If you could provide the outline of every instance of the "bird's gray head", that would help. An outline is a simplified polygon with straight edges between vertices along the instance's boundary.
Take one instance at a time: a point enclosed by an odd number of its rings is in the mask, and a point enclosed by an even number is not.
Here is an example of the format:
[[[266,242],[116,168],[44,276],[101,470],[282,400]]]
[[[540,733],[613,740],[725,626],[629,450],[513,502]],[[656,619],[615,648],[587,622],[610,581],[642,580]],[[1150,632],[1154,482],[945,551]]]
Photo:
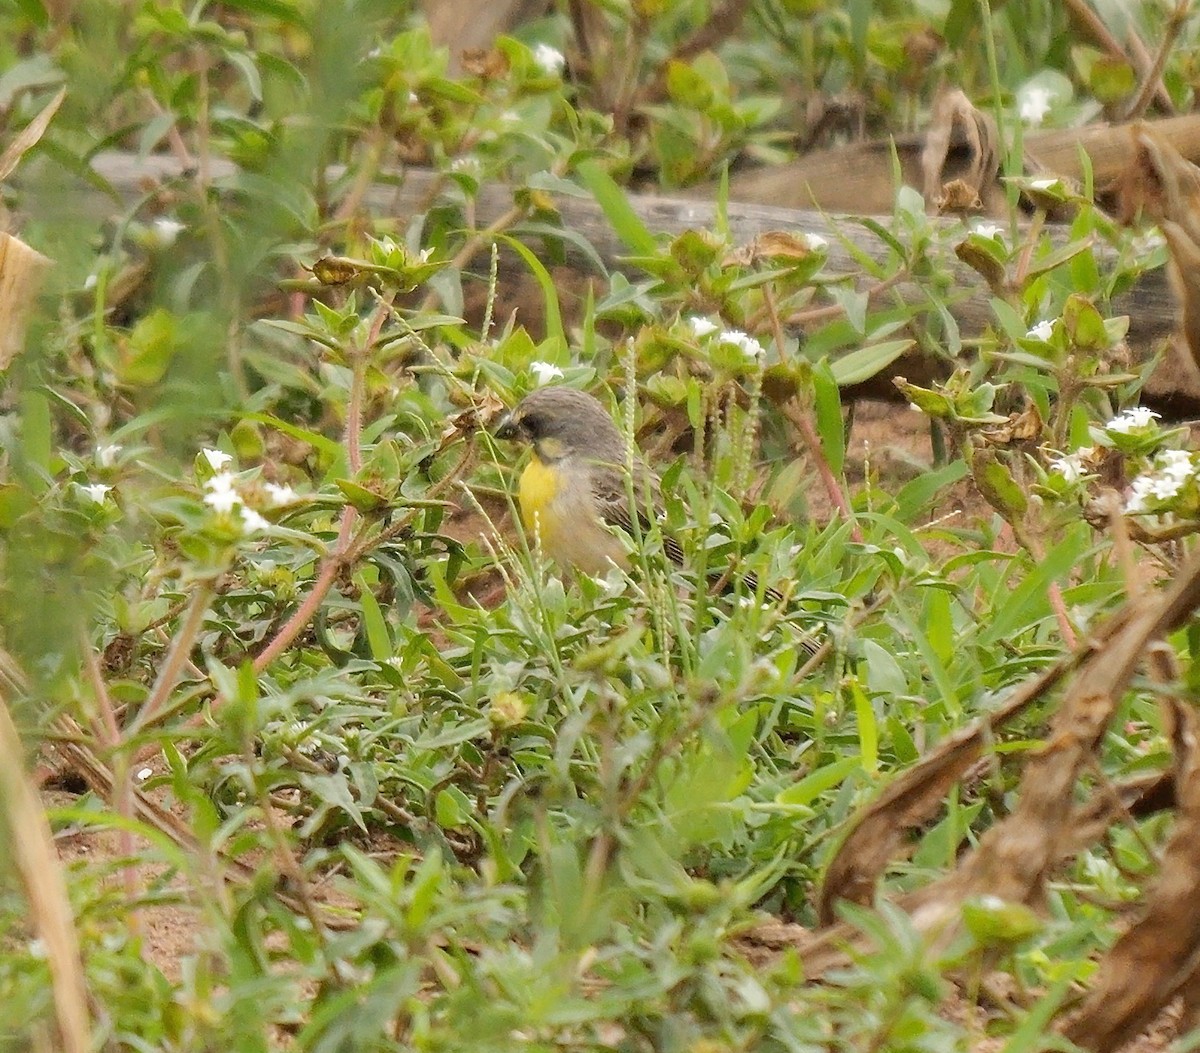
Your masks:
[[[620,433],[608,412],[596,398],[576,389],[560,385],[536,389],[519,402],[501,421],[494,433],[497,438],[516,441],[532,445],[541,460],[549,462],[573,455],[584,454],[596,460],[624,463],[624,443]]]

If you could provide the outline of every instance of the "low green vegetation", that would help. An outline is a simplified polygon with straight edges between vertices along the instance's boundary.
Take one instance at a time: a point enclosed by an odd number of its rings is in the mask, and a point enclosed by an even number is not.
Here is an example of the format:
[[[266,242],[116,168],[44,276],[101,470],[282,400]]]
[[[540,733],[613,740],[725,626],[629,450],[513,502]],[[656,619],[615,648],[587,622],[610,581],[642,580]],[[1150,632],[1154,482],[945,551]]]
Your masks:
[[[1058,4],[953,4],[758,1],[733,37],[684,60],[671,53],[719,4],[601,4],[617,46],[636,39],[622,83],[573,78],[555,56],[571,51],[566,12],[525,24],[457,78],[405,5],[374,3],[54,4],[25,0],[0,13],[0,149],[65,85],[63,106],[3,189],[13,231],[56,262],[24,353],[5,373],[0,418],[0,625],[8,703],[33,765],[86,745],[115,779],[116,791],[47,798],[62,844],[108,830],[120,848],[64,862],[98,1050],[964,1050],[995,1032],[1014,1050],[1042,1048],[1040,1021],[1090,969],[1152,870],[1165,820],[1118,829],[1056,876],[1042,916],[975,906],[963,941],[932,955],[899,910],[848,912],[877,946],[815,984],[796,952],[754,953],[753,928],[769,919],[814,926],[813,892],[851,817],[898,772],[1064,654],[1127,595],[1110,528],[1090,507],[1102,484],[1116,490],[1144,561],[1170,573],[1187,545],[1137,531],[1200,518],[1200,488],[1187,432],[1135,407],[1152,363],[1130,361],[1113,298],[1166,259],[1161,240],[1117,228],[1083,188],[1042,180],[1029,223],[933,220],[909,188],[886,220],[835,220],[829,237],[789,232],[746,252],[723,221],[671,237],[645,227],[627,205],[631,177],[670,187],[719,178],[727,162],[786,158],[796,95],[855,93],[880,132],[922,124],[937,78],[951,69],[978,105],[1017,125],[1029,90],[1047,91],[1046,121],[1082,121],[1121,95],[1124,71],[1069,32]],[[566,581],[506,524],[517,455],[488,434],[500,410],[546,381],[598,392],[660,471],[667,508],[628,576]],[[1011,807],[1023,756],[1041,745],[1048,713],[1037,708],[994,742],[994,764],[958,789],[883,885],[891,893],[928,884]],[[0,1046],[54,1049],[51,967],[16,871],[0,870]],[[945,365],[946,381],[902,387],[932,435],[906,473],[860,443],[847,386],[877,376],[914,349]],[[1162,766],[1168,751],[1152,689],[1142,683],[1107,736],[1103,780]],[[91,158],[112,149],[174,156],[192,175],[130,200],[88,173]],[[557,201],[594,198],[625,247],[620,267],[559,221]],[[367,186],[398,182],[402,161],[440,173],[421,208],[398,217]],[[735,565],[787,594],[786,604],[703,588],[708,572]],[[147,924],[158,907],[178,908],[186,946],[166,963]],[[985,964],[1014,978],[1010,1010],[975,1011]],[[476,195],[512,185],[512,208],[493,229],[474,229]],[[133,787],[182,819],[192,838],[176,839],[129,805]],[[991,298],[987,329],[960,333],[954,307],[969,294]],[[1180,105],[1190,104],[1190,72],[1173,51],[1162,78]],[[901,45],[928,30],[944,41],[926,68]],[[655,544],[660,528],[681,540],[688,562],[675,568]],[[1148,40],[1163,23],[1149,4],[1132,6]],[[562,279],[566,259],[590,269],[589,287]],[[830,645],[813,661],[798,644],[807,636]]]

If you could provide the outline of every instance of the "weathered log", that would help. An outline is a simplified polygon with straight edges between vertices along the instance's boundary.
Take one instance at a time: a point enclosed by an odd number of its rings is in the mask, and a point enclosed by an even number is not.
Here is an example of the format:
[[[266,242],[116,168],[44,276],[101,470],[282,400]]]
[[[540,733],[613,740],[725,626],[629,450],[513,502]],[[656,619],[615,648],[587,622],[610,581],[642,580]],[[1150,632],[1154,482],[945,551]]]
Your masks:
[[[894,195],[894,166],[898,162],[904,184],[922,187],[921,155],[926,141],[924,133],[886,141],[873,140],[815,152],[785,165],[745,170],[730,178],[730,196],[739,201],[770,201],[782,207],[832,212],[883,213],[890,211]],[[1088,158],[1094,184],[1100,190],[1109,190],[1119,181],[1133,156],[1132,124],[1096,124],[1079,128],[1025,132],[1022,142],[1027,171],[1052,173],[1082,183],[1084,176],[1081,154]],[[1200,164],[1200,116],[1194,114],[1152,122],[1153,133],[1174,147],[1186,159]],[[998,183],[984,197],[985,211],[1000,215],[1008,209],[1003,190]],[[956,174],[953,155],[948,166],[948,177]],[[970,163],[963,148],[958,163]],[[711,189],[702,188],[697,193],[711,196]]]
[[[453,76],[461,69],[462,52],[490,47],[497,35],[509,32],[514,27],[542,13],[549,6],[546,0],[422,0],[421,7],[429,25],[431,37],[435,45],[448,47],[450,51],[450,71]]]
[[[758,235],[778,229],[820,234],[829,243],[828,272],[858,274],[862,268],[844,242],[880,261],[887,260],[891,249],[874,232],[851,217],[731,201],[725,210],[734,241],[745,245]],[[1176,326],[1177,307],[1162,272],[1152,272],[1116,300],[1116,311],[1130,316],[1129,343],[1139,361],[1155,353]],[[409,169],[391,184],[375,183],[363,197],[363,207],[377,215],[407,216],[429,207],[446,178],[428,170]],[[631,193],[630,204],[650,231],[671,235],[693,228],[712,229],[717,223],[714,202]],[[183,174],[177,160],[163,155],[139,159],[127,154],[98,154],[92,168],[129,202],[145,193],[147,181],[179,179]],[[607,267],[619,269],[628,250],[619,240],[599,207],[590,199],[561,196],[555,202],[563,225],[590,243]],[[1188,361],[1171,349],[1147,387],[1148,398],[1174,415],[1200,411],[1200,386]],[[962,296],[950,309],[964,335],[980,333],[992,319],[989,292],[975,272],[962,265],[948,249],[941,264],[950,270]],[[474,223],[482,229],[513,207],[513,190],[505,185],[483,185],[474,203]],[[896,285],[891,292],[917,304],[928,299],[918,280]],[[573,266],[594,271],[594,262],[568,241],[563,242],[564,255]],[[234,175],[234,166],[213,162],[212,174],[217,183]],[[895,374],[914,377],[914,363],[901,360]],[[931,221],[947,227],[961,226],[960,219],[946,218]],[[345,175],[340,169],[329,173],[332,181]],[[877,386],[867,393],[883,393]],[[1065,229],[1056,236],[1065,241]],[[878,221],[890,225],[890,217]]]

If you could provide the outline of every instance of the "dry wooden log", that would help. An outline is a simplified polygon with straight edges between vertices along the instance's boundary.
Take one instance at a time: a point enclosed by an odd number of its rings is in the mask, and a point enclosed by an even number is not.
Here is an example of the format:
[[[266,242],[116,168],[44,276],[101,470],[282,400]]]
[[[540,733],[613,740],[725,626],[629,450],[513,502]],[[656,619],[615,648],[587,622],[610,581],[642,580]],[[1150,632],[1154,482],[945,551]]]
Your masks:
[[[421,7],[429,26],[431,37],[435,45],[448,47],[450,51],[450,73],[454,76],[461,68],[462,52],[490,47],[497,35],[506,33],[516,25],[544,12],[549,5],[547,0],[422,0]]]
[[[859,274],[862,268],[844,242],[880,261],[886,260],[891,250],[881,238],[852,218],[766,205],[730,201],[726,213],[734,241],[744,245],[763,233],[780,230],[801,231],[821,235],[829,244],[828,270],[833,273]],[[1145,275],[1134,287],[1116,300],[1115,311],[1130,315],[1129,342],[1137,358],[1144,359],[1155,353],[1176,326],[1177,307],[1163,274],[1156,272]],[[410,168],[390,184],[376,183],[363,196],[363,207],[375,214],[403,218],[428,208],[446,182],[444,177],[427,170]],[[649,230],[671,235],[693,228],[714,229],[718,217],[714,202],[631,193],[630,204]],[[183,174],[176,159],[162,155],[139,159],[129,154],[98,154],[92,166],[128,202],[144,194],[148,181],[179,179]],[[598,205],[586,199],[563,196],[555,200],[563,226],[584,237],[608,267],[618,269],[628,249],[622,245]],[[1200,385],[1188,360],[1172,349],[1146,388],[1149,400],[1172,415],[1200,412]],[[979,333],[992,321],[989,292],[977,275],[948,252],[940,264],[950,271],[961,296],[950,310],[964,335]],[[474,203],[474,223],[481,229],[513,208],[513,190],[505,185],[483,185]],[[928,362],[901,358],[894,371],[913,380],[930,375]],[[896,285],[891,291],[909,302],[920,303],[928,300],[919,280]],[[567,240],[562,244],[568,262],[586,271],[594,270],[594,263]],[[879,383],[856,392],[870,396],[887,396],[891,389],[886,377]],[[211,172],[217,183],[233,175],[233,166],[213,161]],[[97,209],[111,209],[111,202],[96,194]],[[960,224],[961,220],[946,218],[932,221],[949,226]],[[329,178],[335,181],[345,173],[333,169]]]
[[[890,213],[894,196],[894,163],[898,160],[903,182],[916,188],[924,185],[921,158],[927,137],[920,134],[889,141],[870,141],[811,153],[790,164],[741,172],[730,178],[730,196],[739,201],[769,201],[786,208],[819,209],[829,212]],[[1023,147],[1027,171],[1053,173],[1082,183],[1081,150],[1089,159],[1096,188],[1114,189],[1132,156],[1131,125],[1098,125],[1074,129],[1029,132],[1024,136]],[[1200,115],[1188,115],[1151,123],[1154,133],[1191,161],[1200,163]],[[989,194],[983,195],[984,211],[1002,215],[1007,207],[1002,189],[997,183]],[[965,138],[958,138],[957,166],[964,169],[973,162]],[[956,174],[954,153],[946,169],[949,176]],[[691,193],[711,197],[712,188],[701,188]]]
[[[26,328],[35,300],[51,261],[12,235],[0,231],[0,371],[5,370],[23,347]]]

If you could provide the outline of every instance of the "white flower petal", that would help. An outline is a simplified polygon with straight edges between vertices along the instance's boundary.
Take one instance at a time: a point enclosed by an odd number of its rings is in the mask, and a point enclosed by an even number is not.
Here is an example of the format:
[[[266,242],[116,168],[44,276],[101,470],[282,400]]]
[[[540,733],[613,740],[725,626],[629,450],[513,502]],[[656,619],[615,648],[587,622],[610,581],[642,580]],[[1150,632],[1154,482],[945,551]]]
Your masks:
[[[1019,115],[1025,123],[1036,126],[1041,124],[1051,108],[1053,96],[1048,89],[1036,86],[1031,86],[1019,93],[1018,100]]]
[[[117,457],[124,447],[118,444],[107,444],[97,448],[95,458],[97,463],[100,467],[109,468],[114,466]]]
[[[97,504],[103,504],[108,493],[113,489],[112,486],[100,483],[95,483],[91,484],[78,484],[81,491],[88,499]]]
[[[247,532],[261,532],[269,529],[271,525],[269,521],[253,509],[242,507],[241,514],[243,529]]]
[[[550,381],[556,379],[560,379],[564,377],[564,373],[562,369],[550,363],[542,361],[535,361],[530,364],[530,371],[535,377],[539,386],[544,385]]]
[[[565,56],[559,51],[546,43],[540,43],[533,49],[533,59],[536,65],[548,76],[560,76],[565,66]]]
[[[691,329],[693,334],[697,339],[701,339],[718,331],[719,327],[710,320],[701,316],[691,316],[684,319]]]
[[[213,471],[220,471],[227,465],[233,461],[233,456],[217,449],[209,448],[202,448],[202,454]]]
[[[185,224],[168,217],[160,217],[153,222],[153,228],[159,244],[165,247],[174,243],[180,233],[186,229]]]
[[[270,504],[274,506],[281,506],[293,503],[299,499],[299,495],[291,487],[268,482],[263,485]]]

